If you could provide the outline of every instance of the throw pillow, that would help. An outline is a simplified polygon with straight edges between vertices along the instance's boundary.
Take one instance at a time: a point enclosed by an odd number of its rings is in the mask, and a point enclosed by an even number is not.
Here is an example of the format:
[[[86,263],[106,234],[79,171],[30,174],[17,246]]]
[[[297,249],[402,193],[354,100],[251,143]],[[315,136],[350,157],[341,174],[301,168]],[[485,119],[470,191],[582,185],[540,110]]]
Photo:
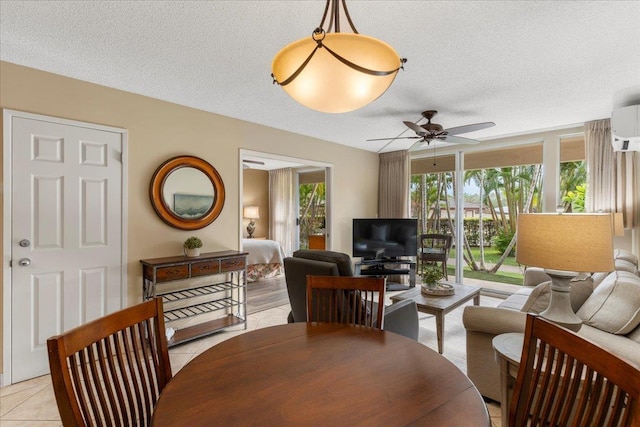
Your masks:
[[[626,335],[637,327],[640,323],[640,279],[631,273],[622,271],[615,271],[610,274],[594,291],[577,313],[585,324],[610,333],[621,335]]]
[[[551,281],[547,281],[536,286],[521,309],[522,312],[527,312],[539,314],[547,308],[549,304],[551,296]],[[578,310],[589,297],[593,291],[593,281],[589,275],[582,274],[571,280],[570,287],[571,285],[570,297],[571,305],[574,312]]]
[[[634,264],[628,261],[621,259],[616,259],[614,262],[616,272],[617,271],[624,271],[632,273],[632,274],[636,274],[638,270]]]
[[[632,253],[628,251],[621,249],[614,249],[614,260],[618,260],[619,259],[624,260],[631,263],[636,266],[638,266],[638,258]]]

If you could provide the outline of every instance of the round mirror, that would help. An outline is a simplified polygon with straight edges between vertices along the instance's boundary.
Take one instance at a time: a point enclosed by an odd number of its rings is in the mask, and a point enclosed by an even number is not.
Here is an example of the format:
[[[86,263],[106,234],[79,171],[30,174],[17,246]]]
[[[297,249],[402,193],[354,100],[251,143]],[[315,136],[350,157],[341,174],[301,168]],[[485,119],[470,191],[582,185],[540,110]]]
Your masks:
[[[184,230],[193,230],[203,228],[215,220],[223,208],[225,197],[225,191],[223,181],[215,168],[203,159],[191,156],[179,156],[168,160],[158,167],[152,178],[150,186],[150,197],[153,208],[163,221],[173,227]]]

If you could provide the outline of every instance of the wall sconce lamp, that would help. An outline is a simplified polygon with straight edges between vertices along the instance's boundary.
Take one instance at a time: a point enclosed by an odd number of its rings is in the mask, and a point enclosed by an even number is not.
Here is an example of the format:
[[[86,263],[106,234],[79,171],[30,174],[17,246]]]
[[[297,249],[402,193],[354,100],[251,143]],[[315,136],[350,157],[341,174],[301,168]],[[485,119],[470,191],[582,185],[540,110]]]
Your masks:
[[[517,218],[517,234],[516,261],[522,265],[542,267],[551,278],[551,298],[548,308],[539,315],[544,318],[574,331],[579,330],[583,322],[573,313],[570,301],[570,281],[580,272],[606,272],[614,270],[613,251],[613,222],[609,213],[580,214],[542,214],[519,214]]]
[[[312,36],[291,43],[278,52],[272,61],[272,73],[273,83],[282,86],[286,93],[299,103],[314,110],[329,113],[343,113],[358,109],[374,101],[388,89],[405,62],[390,45],[372,37],[360,35],[355,28],[347,9],[345,0],[327,0],[321,23],[313,32]],[[341,6],[353,33],[340,33]],[[329,14],[329,28],[325,32],[324,25]]]
[[[260,218],[259,215],[259,210],[258,206],[246,206],[243,210],[243,218],[251,220],[247,226],[248,238],[253,238],[253,234],[255,231],[255,220]]]

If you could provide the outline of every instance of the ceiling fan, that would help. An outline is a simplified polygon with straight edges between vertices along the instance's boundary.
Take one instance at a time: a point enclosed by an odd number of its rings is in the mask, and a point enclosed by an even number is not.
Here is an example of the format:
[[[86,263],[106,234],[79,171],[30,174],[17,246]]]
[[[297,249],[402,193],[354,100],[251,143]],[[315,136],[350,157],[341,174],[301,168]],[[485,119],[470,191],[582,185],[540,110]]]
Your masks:
[[[408,149],[411,151],[424,145],[428,145],[433,140],[451,143],[468,144],[477,144],[479,141],[458,136],[457,135],[480,130],[495,126],[494,122],[486,122],[466,125],[444,129],[442,125],[436,123],[432,123],[431,119],[437,114],[437,110],[429,110],[422,112],[422,115],[428,122],[422,125],[408,121],[402,121],[405,125],[416,133],[416,136],[372,139],[366,141],[392,140],[401,139],[419,139]]]

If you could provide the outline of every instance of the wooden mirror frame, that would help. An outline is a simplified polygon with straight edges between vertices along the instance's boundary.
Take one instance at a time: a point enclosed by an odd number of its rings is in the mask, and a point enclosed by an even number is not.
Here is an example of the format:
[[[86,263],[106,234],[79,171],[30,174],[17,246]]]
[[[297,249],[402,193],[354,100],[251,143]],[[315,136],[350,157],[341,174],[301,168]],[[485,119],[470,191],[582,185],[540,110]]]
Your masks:
[[[149,192],[152,205],[155,211],[162,220],[169,225],[175,228],[183,230],[195,230],[203,228],[212,223],[219,215],[223,208],[225,200],[225,188],[221,177],[217,171],[211,164],[200,158],[192,156],[178,156],[168,160],[159,166],[154,173],[150,185]],[[214,193],[212,206],[201,218],[189,219],[181,218],[173,212],[165,202],[163,195],[164,184],[168,176],[173,172],[183,167],[189,167],[194,168],[204,173],[211,182]]]

